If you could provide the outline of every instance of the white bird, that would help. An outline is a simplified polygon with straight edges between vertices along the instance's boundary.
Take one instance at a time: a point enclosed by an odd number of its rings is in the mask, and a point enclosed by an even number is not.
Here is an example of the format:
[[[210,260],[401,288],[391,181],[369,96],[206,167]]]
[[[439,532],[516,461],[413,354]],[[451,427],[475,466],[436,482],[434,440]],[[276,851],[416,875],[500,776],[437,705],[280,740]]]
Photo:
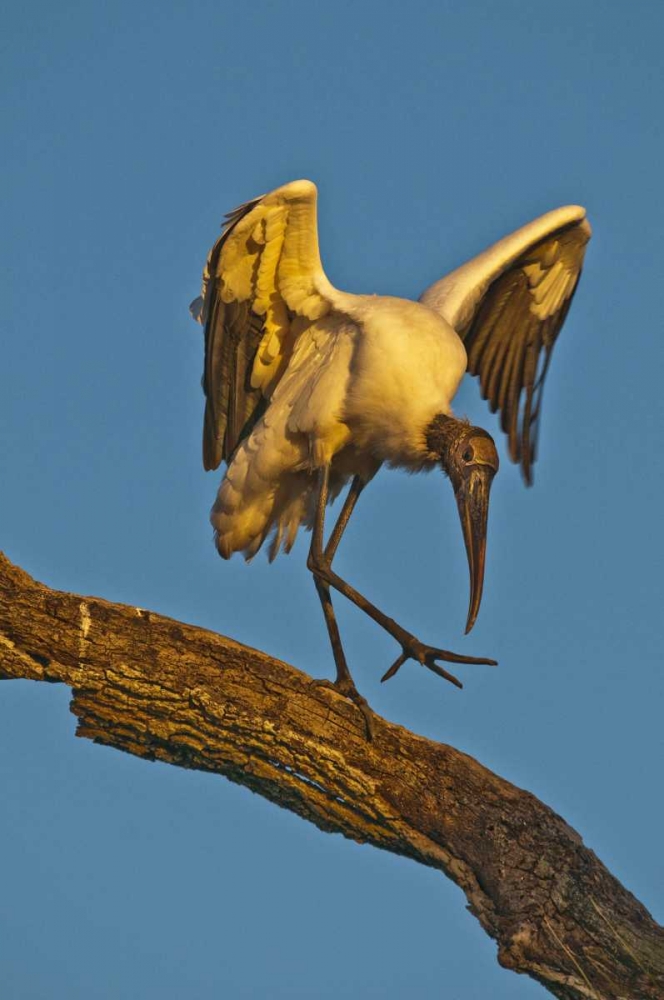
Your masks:
[[[435,662],[495,663],[427,646],[379,610],[332,570],[332,560],[359,495],[383,464],[420,472],[439,467],[449,476],[457,499],[469,564],[471,592],[466,632],[472,628],[481,603],[489,493],[499,460],[490,434],[452,416],[451,404],[465,371],[478,376],[482,394],[500,414],[512,461],[520,463],[526,483],[531,484],[543,381],[554,344],[574,295],[591,231],[583,207],[567,206],[548,213],[517,230],[427,289],[417,302],[394,297],[346,294],[333,287],[323,272],[318,247],[315,184],[302,179],[283,186],[232,211],[206,261],[201,297],[191,305],[193,315],[205,328],[203,461],[207,470],[228,463],[211,515],[217,549],[224,559],[239,551],[251,559],[271,533],[270,560],[282,549],[290,551],[301,523],[314,529],[308,560],[320,596],[338,673],[333,686],[360,706],[371,738],[371,715],[348,670],[330,597],[330,587],[339,591],[392,634],[402,651],[382,679],[388,679],[410,657],[461,687],[459,681]],[[326,506],[351,479],[351,487],[326,545],[323,539]]]

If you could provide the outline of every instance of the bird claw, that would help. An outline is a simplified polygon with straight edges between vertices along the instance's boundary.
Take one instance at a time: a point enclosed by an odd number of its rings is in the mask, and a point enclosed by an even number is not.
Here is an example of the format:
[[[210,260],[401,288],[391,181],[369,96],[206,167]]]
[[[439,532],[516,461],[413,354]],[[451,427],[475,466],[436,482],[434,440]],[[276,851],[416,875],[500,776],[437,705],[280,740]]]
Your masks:
[[[409,659],[413,659],[425,667],[456,686],[462,688],[462,684],[455,676],[438,665],[435,660],[462,664],[497,665],[497,661],[491,659],[466,656],[442,649],[429,646],[421,642],[413,636],[410,636],[402,642],[402,651],[400,655],[382,677],[381,682],[388,680],[395,675],[403,664]]]
[[[366,699],[360,695],[351,678],[343,678],[334,682],[327,679],[315,679],[311,681],[312,685],[330,689],[341,695],[354,703],[359,709],[362,714],[364,721],[366,738],[368,742],[373,742],[374,737],[373,722],[373,713]]]

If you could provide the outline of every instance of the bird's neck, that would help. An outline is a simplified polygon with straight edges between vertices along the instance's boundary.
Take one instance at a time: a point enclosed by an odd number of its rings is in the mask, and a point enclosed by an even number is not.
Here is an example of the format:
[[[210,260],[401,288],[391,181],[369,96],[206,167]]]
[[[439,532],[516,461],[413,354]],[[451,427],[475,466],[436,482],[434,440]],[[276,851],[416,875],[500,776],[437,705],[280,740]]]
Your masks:
[[[432,456],[438,459],[449,454],[460,437],[467,432],[469,425],[468,420],[461,420],[443,413],[438,413],[432,420],[426,430],[425,438],[427,447]]]

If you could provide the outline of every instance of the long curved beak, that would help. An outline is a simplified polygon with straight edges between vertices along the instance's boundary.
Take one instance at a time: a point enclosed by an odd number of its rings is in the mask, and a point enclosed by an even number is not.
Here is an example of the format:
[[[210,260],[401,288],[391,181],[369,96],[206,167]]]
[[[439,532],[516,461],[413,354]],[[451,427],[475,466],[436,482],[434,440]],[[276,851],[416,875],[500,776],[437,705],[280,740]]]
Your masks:
[[[496,470],[488,465],[479,464],[470,469],[455,491],[462,527],[469,566],[470,580],[470,599],[465,633],[469,633],[475,623],[480,607],[483,589],[490,487]]]

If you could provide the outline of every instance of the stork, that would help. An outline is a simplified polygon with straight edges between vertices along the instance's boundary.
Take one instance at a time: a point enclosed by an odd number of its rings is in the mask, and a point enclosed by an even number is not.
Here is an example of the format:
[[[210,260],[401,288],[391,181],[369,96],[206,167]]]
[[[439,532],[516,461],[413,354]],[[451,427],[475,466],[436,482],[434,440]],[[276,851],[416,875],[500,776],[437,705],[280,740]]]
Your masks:
[[[482,597],[490,487],[499,462],[492,436],[453,415],[451,404],[465,371],[478,376],[482,395],[500,415],[512,462],[519,463],[527,485],[532,483],[543,383],[555,343],[576,289],[591,231],[583,207],[559,207],[515,231],[428,288],[417,302],[395,297],[347,294],[332,287],[322,268],[317,238],[316,185],[299,179],[230,211],[204,266],[202,295],[191,304],[192,314],[205,328],[203,463],[207,471],[227,463],[211,516],[217,550],[225,560],[238,551],[249,561],[270,535],[269,558],[292,548],[300,524],[313,529],[308,561],[322,606],[336,666],[336,681],[326,682],[355,703],[363,713],[368,737],[372,734],[371,713],[348,669],[331,599],[331,588],[343,594],[395,638],[401,652],[381,680],[390,679],[409,658],[461,688],[461,683],[439,663],[496,665],[494,660],[461,655],[423,643],[361,595],[331,567],[338,545],[362,491],[383,464],[416,472],[440,468],[449,478],[457,500],[470,573],[470,595],[466,633],[474,626]],[[326,507],[350,481],[350,487],[327,542],[324,536]]]

